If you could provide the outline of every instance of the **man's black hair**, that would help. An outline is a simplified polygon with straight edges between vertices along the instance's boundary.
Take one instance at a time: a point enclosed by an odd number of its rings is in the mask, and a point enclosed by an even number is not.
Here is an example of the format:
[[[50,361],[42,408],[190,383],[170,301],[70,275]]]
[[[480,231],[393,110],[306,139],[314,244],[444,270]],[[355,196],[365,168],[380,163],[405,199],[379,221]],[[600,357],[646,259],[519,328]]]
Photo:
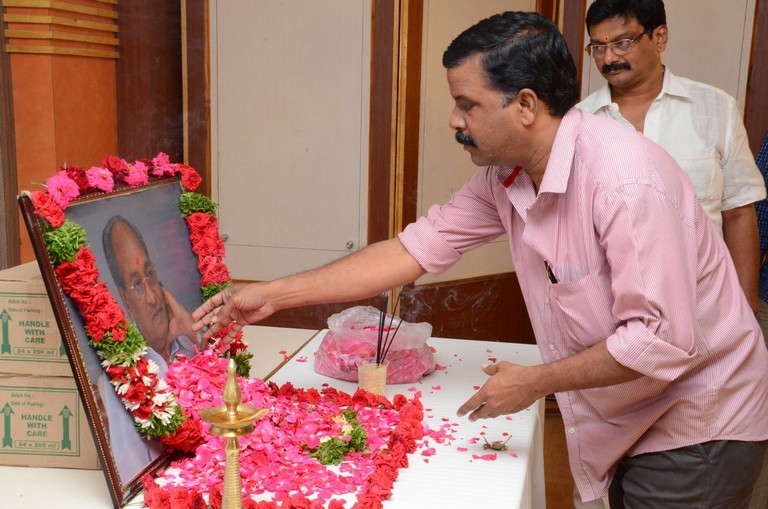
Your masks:
[[[112,243],[112,235],[114,227],[119,223],[126,224],[134,234],[140,243],[145,253],[148,257],[148,250],[144,240],[137,228],[125,218],[119,215],[115,215],[109,219],[102,233],[102,243],[106,260],[108,265],[109,270],[115,284],[122,289],[126,288],[120,268],[117,263],[114,249]]]
[[[626,22],[633,18],[648,32],[652,31],[658,27],[666,24],[666,15],[663,0],[596,0],[588,9],[585,20],[588,33],[592,27],[606,20],[618,17]]]
[[[533,12],[515,12],[511,11],[492,16],[479,22],[462,33],[454,39],[443,54],[443,66],[449,69],[459,66],[475,55],[482,54],[482,63],[491,86],[503,93],[505,98],[504,105],[513,100],[521,89],[530,88],[547,104],[552,114],[561,117],[579,101],[579,88],[575,65],[562,35],[554,23],[540,14]]]

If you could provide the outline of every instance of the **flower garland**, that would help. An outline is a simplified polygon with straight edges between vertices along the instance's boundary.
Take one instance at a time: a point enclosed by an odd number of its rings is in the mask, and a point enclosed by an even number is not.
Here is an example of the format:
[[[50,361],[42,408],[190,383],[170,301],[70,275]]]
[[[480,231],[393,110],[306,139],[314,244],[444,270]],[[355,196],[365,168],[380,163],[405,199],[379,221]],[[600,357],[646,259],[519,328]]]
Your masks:
[[[400,468],[408,467],[408,454],[414,451],[423,435],[423,408],[419,400],[397,395],[391,401],[359,389],[353,396],[329,387],[320,390],[295,388],[289,382],[281,386],[250,378],[240,378],[239,382],[244,403],[271,410],[268,415],[254,423],[254,432],[239,438],[244,509],[294,508],[365,509],[382,507],[382,500],[389,498]],[[143,479],[145,506],[151,509],[191,509],[220,507],[224,465],[224,438],[205,433],[205,442],[197,449],[195,457],[177,460],[156,479],[147,476]],[[191,359],[180,359],[167,371],[167,381],[192,420],[200,422],[198,406],[222,405],[223,380],[220,373],[225,369],[225,362],[207,351]],[[338,467],[326,467],[316,453],[322,444],[338,440],[349,440],[350,445]]]
[[[86,193],[110,193],[121,183],[131,188],[149,184],[150,178],[159,179],[179,175],[185,192],[180,197],[180,209],[189,229],[193,252],[197,255],[204,301],[230,284],[231,278],[224,262],[224,245],[219,235],[215,204],[205,196],[193,192],[202,181],[200,175],[189,165],[171,163],[167,154],[161,153],[151,160],[138,160],[131,164],[120,158],[111,155],[102,159],[102,166],[94,166],[87,170],[74,166],[63,168],[45,182],[46,191],[31,192],[31,200],[37,214],[43,219],[43,241],[62,289],[73,302],[82,316],[90,346],[95,349],[112,384],[124,405],[133,415],[135,426],[145,438],[158,438],[170,447],[191,452],[202,440],[199,422],[187,418],[168,384],[157,376],[158,366],[146,356],[148,345],[134,324],[129,324],[122,309],[100,277],[94,256],[87,243],[85,230],[79,225],[66,219],[64,211],[74,199]],[[250,355],[242,353],[247,349],[240,334],[229,346],[219,340],[226,335],[226,328],[211,339],[210,344],[216,354],[234,356],[238,362],[238,373],[248,372]]]

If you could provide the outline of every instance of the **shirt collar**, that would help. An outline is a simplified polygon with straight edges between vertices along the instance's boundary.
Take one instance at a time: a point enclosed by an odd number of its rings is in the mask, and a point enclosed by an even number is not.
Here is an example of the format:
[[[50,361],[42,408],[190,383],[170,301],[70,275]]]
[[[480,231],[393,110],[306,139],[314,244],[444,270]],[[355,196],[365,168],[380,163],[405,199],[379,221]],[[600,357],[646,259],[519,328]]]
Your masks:
[[[580,125],[584,113],[574,107],[565,114],[561,121],[550,152],[546,170],[540,188],[540,193],[565,193],[571,171]]]
[[[665,70],[662,89],[660,96],[665,95],[676,96],[688,99],[690,99],[691,95],[688,89],[683,84],[681,79],[672,74],[669,68],[665,66]]]
[[[665,95],[675,96],[690,99],[690,93],[679,78],[675,76],[667,66],[664,66],[664,72],[662,89],[658,97]],[[613,103],[609,84],[606,82],[603,86],[591,95],[588,103],[582,103],[582,105],[587,106],[589,112],[594,113],[603,108],[609,107]]]
[[[502,186],[505,188],[509,188],[514,182],[521,171],[522,171],[522,167],[518,166],[502,166],[497,173],[497,178]]]
[[[565,193],[570,173],[571,163],[574,153],[577,134],[577,127],[582,117],[582,112],[576,108],[572,108],[563,117],[553,143],[541,187],[540,192]],[[500,184],[505,188],[509,188],[514,184],[522,170],[520,166],[510,166],[499,167],[497,178]]]

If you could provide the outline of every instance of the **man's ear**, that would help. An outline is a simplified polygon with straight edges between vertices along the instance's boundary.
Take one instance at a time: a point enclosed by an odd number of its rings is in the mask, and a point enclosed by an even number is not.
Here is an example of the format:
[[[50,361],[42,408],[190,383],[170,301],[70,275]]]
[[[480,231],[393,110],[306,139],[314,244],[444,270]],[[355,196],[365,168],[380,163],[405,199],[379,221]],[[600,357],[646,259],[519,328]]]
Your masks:
[[[655,29],[652,34],[652,37],[658,52],[661,53],[665,51],[668,40],[668,29],[667,25],[661,25]]]
[[[539,111],[542,105],[536,93],[532,90],[528,88],[523,88],[518,93],[516,98],[519,105],[521,122],[526,126],[530,125],[534,122]]]

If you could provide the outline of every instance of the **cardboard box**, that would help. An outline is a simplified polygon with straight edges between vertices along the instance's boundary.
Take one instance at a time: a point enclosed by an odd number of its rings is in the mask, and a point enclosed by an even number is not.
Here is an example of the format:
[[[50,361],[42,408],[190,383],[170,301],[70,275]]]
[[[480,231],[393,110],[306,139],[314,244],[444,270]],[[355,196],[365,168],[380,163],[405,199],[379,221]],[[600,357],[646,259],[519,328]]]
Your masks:
[[[87,469],[101,469],[95,445],[74,379],[64,377],[10,376],[0,375],[0,464],[14,466],[52,467]]]
[[[30,262],[13,268],[0,271],[0,361],[0,374],[33,374],[43,376],[59,376],[72,377],[72,372],[44,283],[37,262]]]
[[[0,465],[93,469],[101,468],[89,425],[42,277],[36,261],[0,271]]]

